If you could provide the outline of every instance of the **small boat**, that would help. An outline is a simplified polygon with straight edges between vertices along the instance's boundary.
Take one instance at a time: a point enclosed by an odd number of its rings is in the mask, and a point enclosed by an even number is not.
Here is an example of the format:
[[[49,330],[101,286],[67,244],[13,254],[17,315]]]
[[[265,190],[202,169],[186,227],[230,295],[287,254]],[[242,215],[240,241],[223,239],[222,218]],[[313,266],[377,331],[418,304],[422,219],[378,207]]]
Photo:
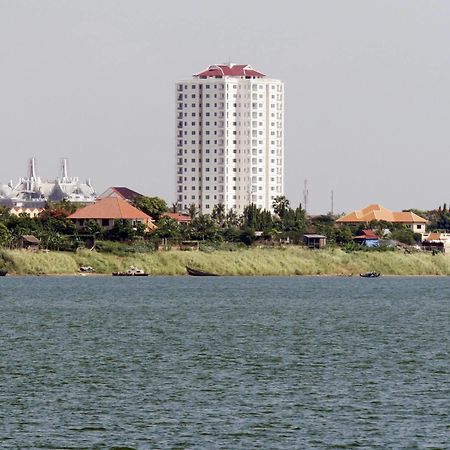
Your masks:
[[[95,271],[95,269],[93,267],[89,266],[81,266],[79,270],[81,271],[79,272],[90,273],[94,273]]]
[[[216,274],[198,269],[193,268],[188,266],[186,266],[187,273],[192,276],[218,276],[218,274]]]
[[[360,273],[360,277],[371,278],[375,278],[380,276],[381,274],[377,272],[371,271],[370,272]]]
[[[113,272],[112,275],[115,276],[149,276],[147,275],[149,274],[142,270],[132,266],[131,268],[124,272]]]
[[[0,269],[0,276],[6,276],[8,272],[6,269]]]

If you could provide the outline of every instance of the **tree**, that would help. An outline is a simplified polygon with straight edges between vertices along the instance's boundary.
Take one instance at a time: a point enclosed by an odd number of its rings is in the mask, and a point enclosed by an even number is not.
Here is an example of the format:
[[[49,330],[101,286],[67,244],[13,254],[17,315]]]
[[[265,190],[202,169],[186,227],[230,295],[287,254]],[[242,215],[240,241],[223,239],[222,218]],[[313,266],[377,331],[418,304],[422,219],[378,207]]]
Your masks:
[[[97,237],[97,238],[102,236],[104,231],[103,227],[100,225],[98,221],[91,219],[92,220],[87,220],[84,224],[83,230],[83,234],[91,235],[92,236]]]
[[[128,220],[124,219],[118,219],[120,220],[115,220],[114,225],[110,230],[106,233],[108,238],[112,240],[127,241],[132,240],[136,237],[136,232],[132,225]]]
[[[225,211],[225,205],[221,203],[214,205],[211,217],[219,226],[223,227],[225,223],[225,216],[226,218]]]
[[[166,201],[158,197],[149,197],[143,196],[141,197],[136,197],[132,202],[134,206],[142,211],[152,217],[153,220],[158,221],[163,213],[167,211],[167,206]]]
[[[239,236],[239,240],[243,243],[248,246],[251,246],[253,242],[254,242],[256,238],[254,229],[246,227],[241,231],[241,232]]]
[[[209,215],[200,214],[191,221],[190,228],[190,232],[191,238],[199,240],[216,240],[218,236],[217,230],[216,226]]]
[[[227,213],[225,217],[225,225],[228,227],[238,227],[240,224],[240,219],[236,211],[231,208]]]
[[[0,246],[6,246],[10,244],[11,239],[11,235],[7,227],[2,223],[0,223]]]
[[[189,217],[193,220],[198,214],[199,212],[197,209],[196,205],[193,203],[191,203],[188,208],[188,213]]]
[[[286,212],[290,207],[290,203],[288,199],[284,196],[278,196],[274,198],[272,205],[274,211],[282,220]]]
[[[157,228],[153,235],[158,238],[177,239],[180,235],[180,227],[177,221],[169,217],[162,217],[157,223]]]

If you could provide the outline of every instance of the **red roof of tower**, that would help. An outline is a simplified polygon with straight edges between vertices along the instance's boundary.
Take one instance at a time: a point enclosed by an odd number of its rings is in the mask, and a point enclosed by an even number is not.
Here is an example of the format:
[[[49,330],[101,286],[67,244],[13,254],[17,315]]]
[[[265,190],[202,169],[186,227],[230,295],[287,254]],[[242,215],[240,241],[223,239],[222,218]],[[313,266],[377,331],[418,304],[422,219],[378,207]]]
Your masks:
[[[206,70],[193,75],[196,77],[202,78],[211,77],[222,77],[226,76],[235,77],[241,77],[260,78],[265,77],[265,74],[254,69],[250,65],[228,64],[218,64],[209,66]]]

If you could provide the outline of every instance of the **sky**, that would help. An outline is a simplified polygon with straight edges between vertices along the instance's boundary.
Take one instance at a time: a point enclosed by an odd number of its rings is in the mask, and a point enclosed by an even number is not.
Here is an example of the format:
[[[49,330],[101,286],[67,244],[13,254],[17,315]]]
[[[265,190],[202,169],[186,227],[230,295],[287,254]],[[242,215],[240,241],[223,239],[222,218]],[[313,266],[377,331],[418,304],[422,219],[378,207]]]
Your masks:
[[[318,0],[241,1],[231,0],[220,3],[203,0],[165,1],[131,0],[0,0],[0,183],[26,176],[28,159],[35,156],[38,175],[47,180],[60,174],[60,158],[69,157],[69,174],[91,179],[99,194],[110,186],[127,186],[146,195],[163,197],[170,206],[175,199],[175,81],[185,79],[212,64],[230,61],[249,65],[285,83],[285,194],[294,207],[303,201],[304,179],[308,185],[308,211],[317,214],[330,212],[332,190],[334,213],[348,212],[376,202],[395,211],[408,208],[431,209],[450,200],[447,171],[450,167],[450,2],[446,0]]]

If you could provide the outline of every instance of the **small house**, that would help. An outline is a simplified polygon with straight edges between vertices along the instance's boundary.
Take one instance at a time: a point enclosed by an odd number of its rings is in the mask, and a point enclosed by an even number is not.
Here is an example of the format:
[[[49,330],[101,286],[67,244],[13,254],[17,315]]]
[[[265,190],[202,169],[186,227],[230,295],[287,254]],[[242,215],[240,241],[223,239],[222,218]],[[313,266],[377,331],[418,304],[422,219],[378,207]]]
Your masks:
[[[33,235],[22,235],[19,240],[18,243],[18,247],[24,249],[32,251],[36,251],[40,249],[39,248],[41,241]]]
[[[309,248],[314,249],[319,249],[325,247],[326,243],[326,236],[317,234],[305,234],[304,237],[304,245]]]
[[[422,250],[430,251],[434,253],[438,252],[447,253],[450,251],[450,234],[446,233],[433,232],[426,235],[422,243]]]
[[[374,230],[363,230],[361,235],[357,236],[353,238],[354,242],[364,246],[372,248],[377,247],[379,247],[380,238],[372,231]]]

